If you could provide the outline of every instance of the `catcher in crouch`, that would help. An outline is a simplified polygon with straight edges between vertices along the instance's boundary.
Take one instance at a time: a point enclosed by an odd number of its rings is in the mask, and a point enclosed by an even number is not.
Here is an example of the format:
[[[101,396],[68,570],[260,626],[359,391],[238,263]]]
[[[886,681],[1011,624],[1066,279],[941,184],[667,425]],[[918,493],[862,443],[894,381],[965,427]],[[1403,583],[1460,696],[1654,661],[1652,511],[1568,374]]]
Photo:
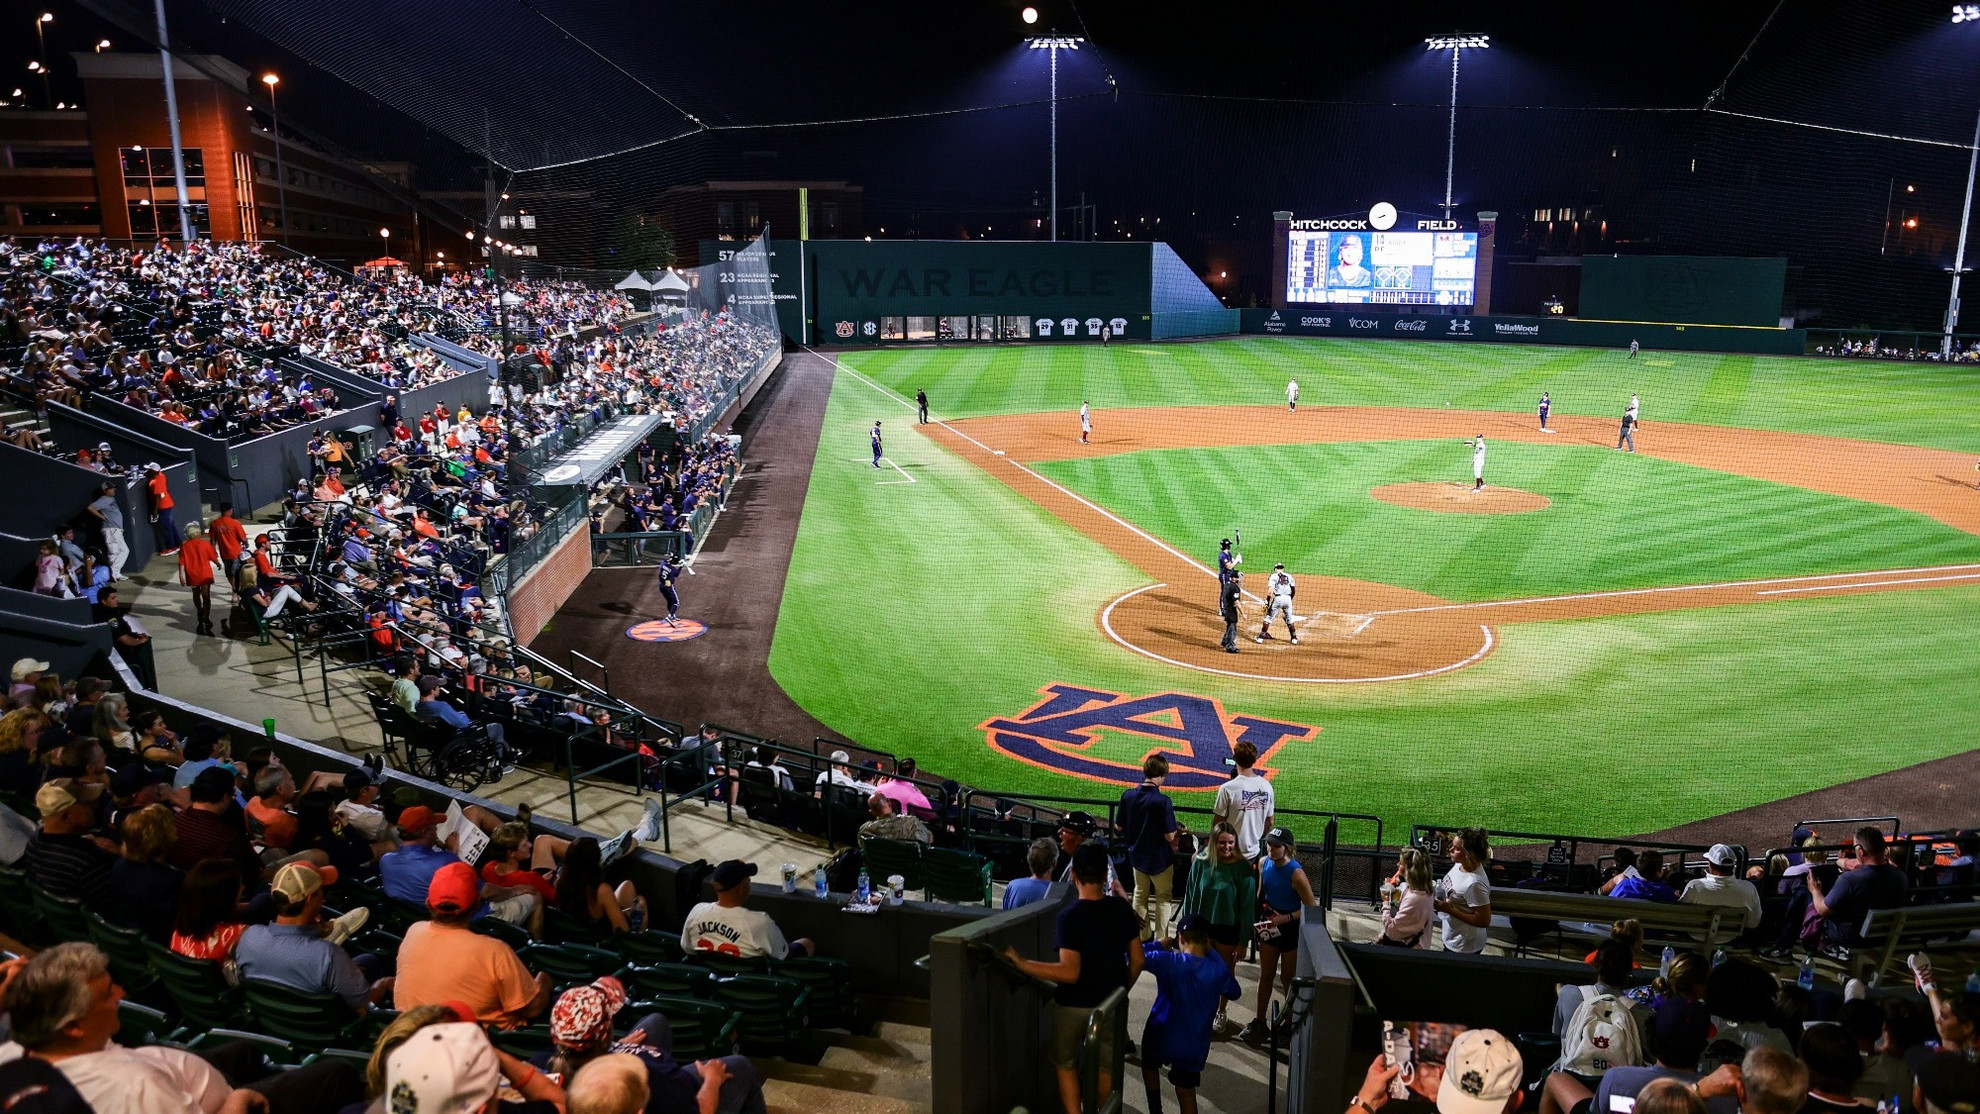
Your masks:
[[[1296,585],[1293,578],[1286,572],[1284,563],[1277,563],[1266,583],[1267,608],[1263,625],[1255,641],[1261,643],[1271,637],[1270,630],[1273,617],[1282,617],[1292,644],[1298,644],[1299,640],[1294,626],[1293,601],[1296,594]]]

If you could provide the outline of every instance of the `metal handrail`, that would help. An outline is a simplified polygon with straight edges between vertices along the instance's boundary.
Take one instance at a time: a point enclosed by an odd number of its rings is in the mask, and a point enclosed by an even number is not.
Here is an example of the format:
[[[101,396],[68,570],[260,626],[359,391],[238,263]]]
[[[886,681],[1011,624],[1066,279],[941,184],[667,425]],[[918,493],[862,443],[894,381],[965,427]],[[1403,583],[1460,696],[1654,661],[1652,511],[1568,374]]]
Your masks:
[[[1079,1062],[1081,1109],[1088,1114],[1117,1114],[1123,1107],[1128,995],[1125,988],[1118,988],[1109,994],[1089,1015]],[[1109,1077],[1112,1085],[1104,1098],[1100,1093],[1100,1076],[1104,1073]],[[1104,1053],[1107,1063],[1100,1062]]]

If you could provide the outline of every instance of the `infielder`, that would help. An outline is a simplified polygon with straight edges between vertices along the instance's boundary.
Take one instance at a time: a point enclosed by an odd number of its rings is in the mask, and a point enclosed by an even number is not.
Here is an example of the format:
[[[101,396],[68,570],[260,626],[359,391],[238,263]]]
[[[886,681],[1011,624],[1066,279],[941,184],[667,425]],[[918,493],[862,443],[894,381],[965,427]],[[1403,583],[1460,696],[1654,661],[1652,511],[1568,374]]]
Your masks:
[[[1481,432],[1470,444],[1472,448],[1472,460],[1474,475],[1474,491],[1482,490],[1484,485],[1483,480],[1487,450],[1486,442]]]
[[[1286,389],[1286,396],[1288,404],[1289,412],[1296,412],[1299,390],[1299,386],[1296,381],[1289,379]]]
[[[1551,410],[1551,401],[1549,392],[1543,391],[1538,404],[1539,427],[1542,432],[1551,434],[1557,432],[1548,428],[1548,421]]]
[[[1090,408],[1087,402],[1083,400],[1079,412],[1081,432],[1080,441],[1083,445],[1089,443],[1091,428]]]
[[[1283,563],[1277,563],[1266,583],[1267,609],[1261,631],[1254,641],[1261,643],[1271,637],[1270,630],[1273,617],[1282,617],[1291,643],[1295,645],[1299,642],[1293,620],[1293,602],[1296,591],[1295,581],[1286,571]]]
[[[1627,452],[1634,452],[1634,433],[1640,421],[1640,406],[1637,394],[1632,394],[1622,419],[1616,449],[1622,450],[1627,446]]]
[[[881,467],[883,445],[881,427],[882,423],[876,420],[870,433],[873,467],[877,469]]]

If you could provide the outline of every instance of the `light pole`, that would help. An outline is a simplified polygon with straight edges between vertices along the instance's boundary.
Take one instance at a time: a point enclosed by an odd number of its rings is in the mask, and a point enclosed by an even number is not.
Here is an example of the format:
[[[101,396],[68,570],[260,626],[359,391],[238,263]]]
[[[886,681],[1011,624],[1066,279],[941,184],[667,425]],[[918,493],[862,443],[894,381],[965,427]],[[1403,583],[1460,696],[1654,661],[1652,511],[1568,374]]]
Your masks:
[[[261,80],[269,88],[271,108],[271,133],[274,140],[279,213],[282,243],[285,247],[289,246],[289,225],[286,209],[286,181],[283,156],[282,142],[279,131],[279,109],[276,94],[276,88],[280,81],[279,76],[271,72],[263,75]]]
[[[1960,228],[1952,274],[1951,292],[1945,318],[1941,349],[1941,359],[1948,362],[1952,359],[1953,337],[1959,314],[1959,292],[1964,269],[1964,258],[1974,195],[1976,171],[1980,171],[1980,118],[1977,118],[1974,139],[1969,158],[1969,171],[1961,217]],[[1953,6],[1951,17],[1952,23],[1980,22],[1980,6],[1963,4]]]
[[[1053,35],[1029,38],[1025,41],[1030,49],[1047,51],[1050,59],[1050,202],[1051,208],[1050,239],[1056,243],[1058,227],[1056,138],[1057,102],[1056,85],[1057,55],[1060,50],[1077,50],[1084,38]]]
[[[1432,51],[1449,50],[1451,54],[1451,88],[1447,159],[1446,191],[1442,205],[1445,221],[1449,220],[1454,207],[1453,196],[1456,110],[1460,58],[1463,48],[1484,49],[1489,48],[1489,35],[1454,34],[1424,39],[1426,49]]]
[[[54,20],[53,13],[44,11],[40,14],[35,23],[37,34],[39,59],[47,59],[45,39],[45,27]],[[43,63],[38,66],[44,88],[44,107],[52,107],[53,103],[49,82],[49,68]]]

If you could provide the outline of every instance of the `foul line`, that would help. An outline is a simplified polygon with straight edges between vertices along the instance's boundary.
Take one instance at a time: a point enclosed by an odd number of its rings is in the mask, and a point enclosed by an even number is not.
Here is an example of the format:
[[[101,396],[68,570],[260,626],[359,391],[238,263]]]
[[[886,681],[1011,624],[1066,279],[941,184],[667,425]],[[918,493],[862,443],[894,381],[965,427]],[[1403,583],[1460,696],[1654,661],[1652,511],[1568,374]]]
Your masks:
[[[1980,573],[1968,573],[1958,575],[1935,577],[1926,577],[1844,584],[1778,589],[1756,592],[1755,595],[1768,595],[1836,590],[1842,590],[1923,583],[1980,579]]]
[[[881,460],[902,476],[903,480],[887,481],[877,481],[875,486],[895,485],[906,483],[912,484],[918,482],[913,476],[907,473],[896,463],[889,458],[883,456]]]
[[[1118,605],[1142,593],[1168,586],[1158,583],[1133,590],[1113,600],[1101,614],[1102,628],[1116,643],[1136,653],[1171,666],[1241,679],[1304,684],[1352,684],[1402,681],[1423,678],[1460,669],[1475,663],[1491,651],[1495,644],[1494,634],[1488,626],[1479,624],[1485,642],[1479,650],[1464,660],[1436,668],[1405,674],[1377,677],[1340,678],[1289,677],[1245,673],[1199,665],[1166,657],[1129,642],[1112,627],[1111,616]]]
[[[1504,600],[1436,605],[1372,612],[1375,616],[1442,611],[1501,607],[1666,593],[1705,591],[1775,584],[1798,584],[1816,581],[1891,575],[1918,572],[1950,572],[1960,570],[1980,569],[1980,563],[1948,566],[1878,570],[1690,585],[1669,586]],[[1834,590],[1925,581],[1921,579],[1863,584],[1832,585],[1821,589],[1784,589],[1753,593],[1757,595],[1778,594],[1789,591]],[[1970,577],[1928,578],[1931,579],[1966,579]]]
[[[1129,522],[1007,456],[1005,462],[1175,557],[1196,570],[1214,578],[1218,575],[1212,570]],[[837,357],[832,357],[835,367],[850,374],[876,391],[901,404],[911,412],[918,413],[918,408],[909,400],[849,367],[839,363]],[[941,427],[992,455],[1005,456],[1002,451],[994,449],[939,419],[932,418],[930,423]],[[1261,603],[1261,597],[1246,590],[1244,596]]]

